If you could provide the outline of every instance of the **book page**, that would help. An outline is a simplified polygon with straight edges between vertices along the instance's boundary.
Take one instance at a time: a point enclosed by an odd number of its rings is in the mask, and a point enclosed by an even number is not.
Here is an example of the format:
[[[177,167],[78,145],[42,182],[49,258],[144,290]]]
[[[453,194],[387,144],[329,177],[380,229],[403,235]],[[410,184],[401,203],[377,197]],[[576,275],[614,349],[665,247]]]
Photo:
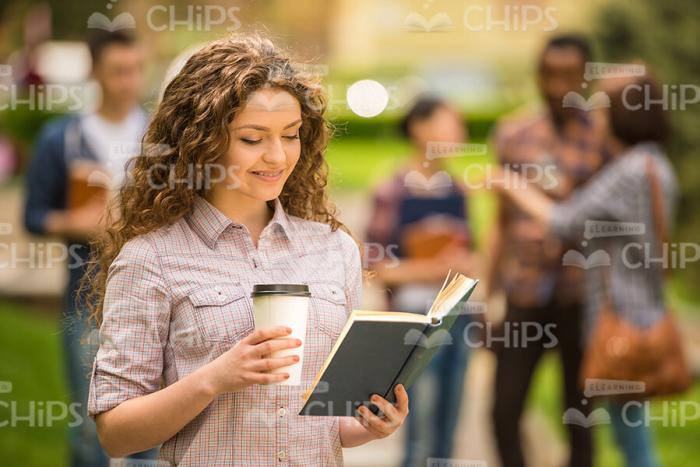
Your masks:
[[[472,288],[476,281],[461,274],[457,273],[446,287],[438,294],[430,311],[430,316],[441,319],[455,307],[463,296]]]

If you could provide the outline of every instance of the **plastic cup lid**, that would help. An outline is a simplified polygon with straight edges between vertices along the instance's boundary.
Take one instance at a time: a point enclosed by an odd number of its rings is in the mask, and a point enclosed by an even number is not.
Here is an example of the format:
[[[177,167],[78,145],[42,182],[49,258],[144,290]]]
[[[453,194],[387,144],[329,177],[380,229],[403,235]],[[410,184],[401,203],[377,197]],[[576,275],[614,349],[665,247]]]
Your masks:
[[[304,284],[255,284],[251,296],[277,295],[300,296],[310,297],[308,285]]]

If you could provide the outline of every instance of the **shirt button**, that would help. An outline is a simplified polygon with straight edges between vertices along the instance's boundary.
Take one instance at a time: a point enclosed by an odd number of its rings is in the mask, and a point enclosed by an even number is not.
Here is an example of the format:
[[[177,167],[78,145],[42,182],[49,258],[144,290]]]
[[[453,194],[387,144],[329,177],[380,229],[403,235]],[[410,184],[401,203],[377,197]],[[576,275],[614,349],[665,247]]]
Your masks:
[[[286,414],[286,409],[284,407],[280,407],[278,411],[278,414],[280,418],[284,417]]]
[[[280,461],[282,461],[286,459],[286,452],[283,450],[282,450],[277,453],[279,462]]]

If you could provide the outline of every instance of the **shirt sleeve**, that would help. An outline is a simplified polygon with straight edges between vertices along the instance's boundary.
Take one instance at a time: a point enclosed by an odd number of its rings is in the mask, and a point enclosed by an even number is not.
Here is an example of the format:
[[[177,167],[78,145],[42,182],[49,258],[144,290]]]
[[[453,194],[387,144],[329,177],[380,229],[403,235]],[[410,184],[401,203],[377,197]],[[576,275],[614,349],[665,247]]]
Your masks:
[[[145,238],[138,237],[126,243],[109,269],[104,300],[103,319],[100,329],[100,346],[94,361],[88,399],[88,412],[91,417],[109,410],[127,400],[152,393],[159,389],[163,368],[163,355],[169,329],[171,300],[163,278],[157,254]]]
[[[590,220],[617,221],[624,221],[629,214],[631,202],[629,196],[639,192],[639,180],[645,180],[645,176],[642,158],[624,156],[628,160],[619,160],[611,163],[579,189],[575,190],[567,200],[554,205],[551,212],[550,221],[551,229],[557,234],[565,238],[578,238],[584,233],[585,223]]]
[[[345,232],[341,232],[341,240],[346,279],[345,284],[346,308],[348,315],[354,310],[360,307],[362,298],[363,276],[362,265],[359,247],[353,238]]]
[[[41,133],[34,149],[32,159],[28,168],[26,179],[26,196],[24,216],[25,228],[30,232],[36,234],[45,234],[45,218],[51,210],[61,209],[65,196],[67,171],[59,135],[54,127],[50,125]]]

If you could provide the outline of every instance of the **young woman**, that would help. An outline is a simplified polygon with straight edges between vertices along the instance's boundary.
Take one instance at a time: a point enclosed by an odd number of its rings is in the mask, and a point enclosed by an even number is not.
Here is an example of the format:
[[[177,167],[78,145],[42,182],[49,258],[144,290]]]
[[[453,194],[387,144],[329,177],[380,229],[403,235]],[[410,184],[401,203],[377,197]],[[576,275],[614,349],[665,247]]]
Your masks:
[[[307,283],[312,294],[302,373],[304,385],[314,379],[350,313],[360,302],[362,273],[358,247],[337,218],[326,197],[327,167],[323,156],[328,137],[324,98],[318,85],[297,71],[286,56],[266,39],[248,37],[215,41],[193,55],[168,86],[144,138],[144,150],[131,169],[131,178],[118,197],[119,218],[113,221],[98,248],[91,294],[87,299],[100,326],[101,345],[93,367],[88,411],[96,420],[101,443],[111,456],[122,456],[164,443],[159,458],[177,465],[342,465],[342,447],[352,447],[392,434],[403,422],[409,409],[405,388],[396,386],[396,405],[376,396],[371,399],[384,413],[382,419],[363,408],[356,417],[299,417],[304,387],[272,385],[287,378],[288,374],[271,374],[268,370],[298,364],[293,357],[269,358],[271,352],[301,345],[286,328],[254,328],[250,294],[255,283]]]
[[[656,249],[651,249],[652,255],[644,257],[638,248],[626,248],[631,245],[656,246],[661,241],[655,234],[650,180],[647,173],[647,164],[651,163],[662,193],[666,226],[670,225],[678,191],[676,179],[671,165],[664,153],[663,146],[668,138],[667,116],[661,105],[662,90],[650,76],[611,80],[605,87],[611,100],[608,115],[610,132],[609,145],[614,159],[567,201],[556,204],[534,187],[525,185],[515,173],[497,177],[499,189],[535,219],[561,237],[581,240],[587,221],[609,221],[642,223],[645,227],[643,234],[613,236],[587,241],[587,255],[600,248],[610,257],[610,267],[594,267],[586,270],[586,329],[590,332],[602,302],[609,296],[617,311],[628,322],[640,328],[650,327],[664,316],[663,270],[658,263]],[[608,409],[616,440],[626,459],[628,467],[654,467],[658,465],[644,405],[610,402]],[[508,180],[514,188],[510,189],[503,181]],[[643,266],[645,259],[651,261]]]

